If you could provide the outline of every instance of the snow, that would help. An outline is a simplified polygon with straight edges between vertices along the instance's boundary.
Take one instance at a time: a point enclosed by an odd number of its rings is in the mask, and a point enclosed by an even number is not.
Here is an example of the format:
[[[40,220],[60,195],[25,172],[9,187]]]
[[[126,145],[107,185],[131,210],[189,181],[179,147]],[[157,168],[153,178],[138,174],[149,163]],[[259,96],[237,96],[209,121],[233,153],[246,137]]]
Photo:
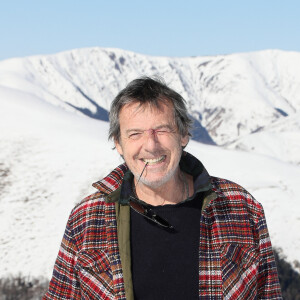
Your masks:
[[[91,183],[107,174],[113,165],[119,164],[122,160],[111,150],[112,146],[107,140],[108,124],[101,121],[97,121],[80,116],[73,115],[36,98],[5,88],[0,88],[0,103],[1,109],[0,124],[1,130],[0,153],[0,174],[4,175],[0,188],[1,201],[0,216],[0,225],[2,229],[0,236],[0,275],[8,273],[18,273],[49,276],[62,236],[68,215],[75,203],[93,191]]]
[[[10,273],[50,277],[68,216],[74,205],[84,197],[95,191],[91,184],[100,179],[123,161],[107,140],[109,123],[89,118],[67,103],[95,111],[97,104],[107,110],[111,100],[128,81],[143,73],[150,75],[156,72],[162,75],[179,92],[186,96],[191,113],[202,116],[202,125],[207,126],[208,132],[221,144],[233,137],[227,147],[211,146],[191,141],[186,149],[202,161],[211,175],[222,177],[238,183],[248,189],[264,207],[273,246],[280,249],[296,270],[295,260],[299,260],[300,245],[298,188],[300,175],[299,156],[300,137],[299,130],[299,69],[298,63],[299,53],[288,53],[276,51],[213,57],[183,58],[179,59],[145,56],[121,50],[96,48],[75,50],[56,55],[7,60],[0,63],[0,227],[0,277]],[[274,110],[276,104],[290,115],[284,118]],[[266,127],[260,131],[251,134],[252,129],[262,124]],[[244,134],[237,135],[238,123]],[[275,65],[280,71],[280,75],[274,71]],[[259,70],[260,78],[254,70]],[[255,65],[253,71],[249,65]],[[247,99],[240,99],[242,94]],[[284,64],[288,66],[283,72]],[[221,126],[215,126],[221,121]],[[253,105],[250,98],[255,100]]]
[[[251,152],[263,154],[288,162],[298,165],[300,165],[300,111],[293,114],[266,127],[260,131],[240,138],[226,147],[233,149],[233,148]]]

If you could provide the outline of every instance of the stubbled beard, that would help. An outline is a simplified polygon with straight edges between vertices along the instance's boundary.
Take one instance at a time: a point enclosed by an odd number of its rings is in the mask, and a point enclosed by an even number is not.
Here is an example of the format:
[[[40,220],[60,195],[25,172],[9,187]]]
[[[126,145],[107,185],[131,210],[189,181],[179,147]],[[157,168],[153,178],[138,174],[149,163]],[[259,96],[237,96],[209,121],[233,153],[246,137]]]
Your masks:
[[[137,182],[139,180],[139,184],[141,183],[151,188],[155,188],[154,189],[158,188],[170,180],[174,175],[176,171],[179,166],[178,166],[173,169],[172,169],[164,176],[161,179],[157,180],[152,180],[152,181],[147,179],[147,172],[144,173],[140,179],[139,179],[140,175],[141,174],[134,173],[132,174],[136,177],[135,178]]]

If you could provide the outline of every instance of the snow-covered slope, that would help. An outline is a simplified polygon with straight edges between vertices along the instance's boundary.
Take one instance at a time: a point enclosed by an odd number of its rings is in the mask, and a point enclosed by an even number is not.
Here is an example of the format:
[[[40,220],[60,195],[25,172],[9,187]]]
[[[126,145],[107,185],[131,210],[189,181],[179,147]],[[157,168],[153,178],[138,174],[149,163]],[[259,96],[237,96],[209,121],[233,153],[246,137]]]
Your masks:
[[[93,191],[91,183],[101,178],[122,161],[106,139],[108,123],[76,115],[50,104],[35,96],[7,88],[0,87],[0,173],[1,177],[0,188],[0,277],[10,273],[36,276],[41,275],[50,277],[69,212],[76,202]],[[219,147],[200,144],[192,141],[186,149],[202,160],[211,174],[227,178],[237,182],[249,189],[265,208],[273,245],[282,249],[289,262],[299,261],[300,241],[299,226],[300,220],[298,214],[300,207],[297,194],[298,182],[300,175],[300,168],[265,156],[230,150],[225,150]]]
[[[34,275],[49,273],[62,236],[67,216],[75,202],[92,191],[91,182],[106,174],[118,160],[118,156],[113,153],[106,137],[107,129],[107,123],[74,115],[32,96],[21,93],[4,88],[0,88],[0,173],[1,177],[0,190],[0,255],[1,275],[8,272],[16,273],[19,271],[25,274],[30,273]]]
[[[300,165],[300,111],[276,122],[255,133],[244,136],[234,142],[227,145],[227,148],[248,151],[267,155],[288,162]]]
[[[211,139],[219,145],[226,144],[251,133],[299,110],[300,106],[300,53],[271,50],[252,53],[236,54],[222,56],[175,58],[146,56],[118,49],[89,48],[91,49],[79,49],[53,55],[13,59],[0,62],[0,85],[9,87],[31,93],[53,104],[70,111],[75,111],[107,121],[107,113],[112,100],[118,92],[122,88],[132,79],[142,75],[160,75],[180,93],[184,96],[188,103],[190,113],[198,122],[201,134],[196,134],[198,140],[212,142],[206,135],[206,130]]]

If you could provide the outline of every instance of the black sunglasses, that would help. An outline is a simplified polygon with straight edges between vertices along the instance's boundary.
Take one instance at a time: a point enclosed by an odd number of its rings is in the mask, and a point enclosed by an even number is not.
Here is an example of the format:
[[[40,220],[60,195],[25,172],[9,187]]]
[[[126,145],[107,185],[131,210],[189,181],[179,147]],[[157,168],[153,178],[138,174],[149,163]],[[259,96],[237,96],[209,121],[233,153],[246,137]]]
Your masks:
[[[137,201],[139,200],[132,196],[130,196],[129,204],[132,209],[136,212],[148,219],[152,221],[160,226],[164,228],[173,229],[175,228],[165,219],[156,214],[151,208],[147,207]]]

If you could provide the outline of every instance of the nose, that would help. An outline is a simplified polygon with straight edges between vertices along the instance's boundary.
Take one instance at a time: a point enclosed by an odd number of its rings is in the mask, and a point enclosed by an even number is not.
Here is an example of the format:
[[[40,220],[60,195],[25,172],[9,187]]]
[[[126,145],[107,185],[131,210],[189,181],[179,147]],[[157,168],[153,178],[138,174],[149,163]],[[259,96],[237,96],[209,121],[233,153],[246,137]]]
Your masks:
[[[155,129],[148,129],[150,130],[145,130],[144,145],[146,151],[151,151],[155,150],[158,144],[158,140],[157,135]]]

